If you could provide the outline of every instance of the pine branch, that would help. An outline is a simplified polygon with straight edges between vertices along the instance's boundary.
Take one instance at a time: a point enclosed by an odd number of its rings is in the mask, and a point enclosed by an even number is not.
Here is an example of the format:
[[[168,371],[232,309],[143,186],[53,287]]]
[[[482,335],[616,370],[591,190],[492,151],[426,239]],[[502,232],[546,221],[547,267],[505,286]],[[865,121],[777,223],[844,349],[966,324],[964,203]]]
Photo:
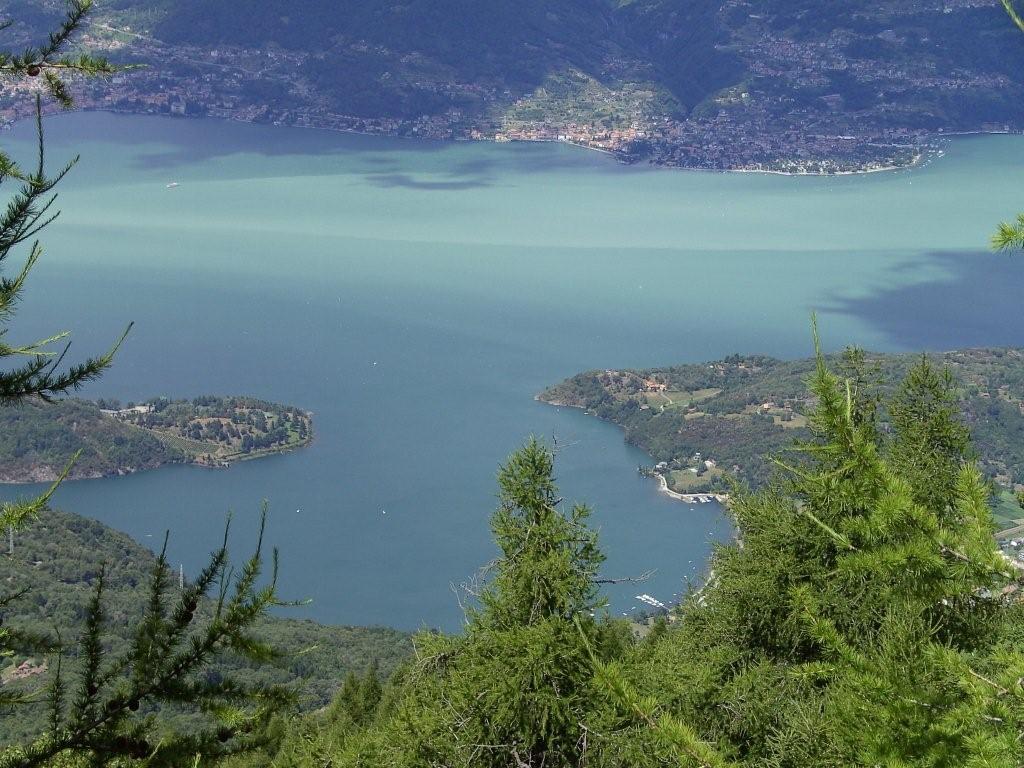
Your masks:
[[[17,55],[7,52],[0,53],[0,77],[35,78],[42,76],[47,92],[65,109],[73,107],[73,101],[61,74],[72,74],[92,77],[110,75],[119,70],[105,58],[85,53],[72,56],[64,53],[80,30],[93,7],[93,0],[69,0],[64,18],[56,30],[49,34],[46,43],[37,48],[29,48]]]
[[[1020,250],[1024,249],[1024,213],[1021,213],[1014,222],[1004,222],[1000,223],[996,232],[992,237],[991,242],[993,249],[999,251]]]
[[[50,499],[60,485],[67,477],[70,471],[81,455],[80,449],[72,457],[59,476],[42,495],[26,501],[5,502],[0,505],[0,528],[9,526],[17,529],[27,521],[33,519],[46,509]]]
[[[685,757],[703,768],[726,768],[731,765],[712,745],[704,741],[688,726],[678,719],[666,714],[656,712],[656,702],[642,698],[613,666],[600,661],[594,652],[577,616],[574,620],[582,642],[590,659],[596,678],[621,708],[625,710],[631,718],[641,723],[681,757]]]
[[[1002,0],[1003,6],[1013,22],[1022,31],[1024,31],[1024,18],[1018,13],[1014,7],[1012,0]]]
[[[151,577],[145,612],[130,649],[110,659],[102,643],[104,573],[100,575],[86,611],[86,624],[79,647],[82,668],[76,694],[65,714],[63,699],[63,677],[58,663],[58,674],[49,691],[51,731],[24,748],[0,750],[0,768],[26,768],[45,764],[62,752],[107,764],[117,758],[146,759],[148,765],[179,766],[198,755],[214,758],[249,750],[264,742],[268,719],[294,704],[294,692],[283,686],[252,684],[231,677],[212,682],[200,673],[212,660],[228,652],[261,664],[280,655],[276,650],[251,634],[251,629],[272,606],[285,604],[276,595],[276,560],[268,585],[257,587],[262,569],[261,546],[244,564],[230,586],[230,594],[217,611],[204,602],[208,593],[228,569],[226,541],[191,585],[186,588],[170,611],[167,604],[168,576],[164,550],[159,556]],[[144,704],[154,706],[172,703],[183,704],[207,714],[207,724],[186,733],[167,731],[167,726],[151,716],[138,714]]]

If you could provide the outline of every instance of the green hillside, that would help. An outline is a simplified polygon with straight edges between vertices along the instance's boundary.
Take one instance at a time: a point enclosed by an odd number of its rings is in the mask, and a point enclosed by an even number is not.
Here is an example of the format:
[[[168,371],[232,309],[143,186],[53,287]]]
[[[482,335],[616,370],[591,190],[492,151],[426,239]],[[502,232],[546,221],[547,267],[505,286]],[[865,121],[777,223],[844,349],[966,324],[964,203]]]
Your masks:
[[[815,406],[804,385],[813,368],[813,360],[783,361],[771,358],[733,356],[717,362],[632,371],[614,370],[583,372],[543,392],[539,397],[546,402],[582,408],[625,429],[626,440],[648,452],[658,462],[668,462],[666,478],[672,488],[684,493],[728,489],[727,473],[756,486],[765,484],[773,470],[771,459],[809,435],[805,420]],[[932,356],[937,363],[949,368],[956,382],[961,409],[984,473],[1005,486],[1024,484],[1024,349],[977,349],[953,351]],[[870,376],[864,386],[873,387],[873,381],[897,382],[920,355],[867,355]],[[880,396],[891,392],[892,384],[878,387]],[[709,471],[707,459],[715,464]]]
[[[716,52],[714,27],[708,26],[717,4],[702,0],[678,5],[686,9],[681,15],[668,4],[614,6],[606,0],[495,0],[483,3],[466,0],[419,0],[398,4],[377,0],[296,0],[245,0],[230,4],[201,0],[177,2],[153,31],[168,42],[210,45],[229,44],[256,47],[276,44],[290,49],[327,51],[323,82],[341,87],[363,72],[330,69],[343,62],[344,50],[357,40],[376,47],[381,60],[390,62],[390,54],[416,54],[461,80],[498,83],[517,90],[528,90],[541,84],[548,74],[574,67],[597,77],[613,63],[643,62],[669,18],[689,30],[672,30],[675,47],[685,46],[686,54],[670,62],[665,50],[657,50],[663,70],[692,103],[699,100],[736,72],[726,64],[730,56]],[[247,19],[244,26],[233,22],[240,14]]]
[[[374,46],[381,62],[394,63],[388,55],[417,54],[460,79],[500,82],[509,88],[527,90],[540,84],[550,72],[573,66],[597,77],[627,64],[668,88],[683,104],[694,107],[722,88],[742,82],[770,89],[773,84],[758,76],[758,65],[780,53],[769,49],[775,41],[818,42],[847,55],[852,62],[876,60],[884,64],[874,76],[861,77],[849,67],[836,68],[820,83],[780,83],[799,102],[837,91],[849,99],[853,111],[883,101],[902,101],[916,97],[866,86],[871,79],[882,81],[888,68],[927,64],[937,76],[976,71],[1019,79],[1024,51],[996,4],[950,3],[943,7],[911,0],[842,3],[783,0],[754,4],[703,0],[639,0],[618,4],[603,0],[495,0],[486,4],[462,0],[414,0],[403,5],[376,0],[325,0],[217,2],[213,0],[181,0],[160,5],[168,10],[151,31],[168,42],[205,45],[278,46],[290,49],[327,51],[321,81],[340,88],[368,72],[331,70],[345,61],[343,51],[358,41]],[[963,95],[958,102],[984,101],[985,94]],[[938,111],[955,105],[934,102],[927,107]],[[1008,96],[1003,110],[1016,115]],[[1003,119],[993,103],[991,119]],[[137,10],[147,3],[121,3]]]
[[[29,400],[14,407],[0,409],[0,482],[44,482],[54,480],[79,451],[80,454],[69,476],[73,479],[132,473],[171,463],[194,463],[211,467],[300,447],[312,440],[312,421],[310,415],[298,409],[251,398],[206,396],[188,400],[153,399],[141,405],[68,399],[49,403]]]
[[[0,480],[7,482],[43,482],[55,479],[78,450],[81,454],[71,473],[72,478],[94,477],[154,468],[167,463],[183,462],[188,458],[184,452],[149,432],[131,427],[112,417],[105,415],[96,404],[81,400],[69,399],[49,404],[38,402],[27,402],[14,407],[0,409]]]
[[[144,608],[143,596],[155,558],[151,551],[137,544],[129,537],[88,518],[53,510],[17,533],[13,556],[7,553],[6,539],[0,555],[0,589],[5,595],[25,591],[25,597],[13,604],[3,623],[52,635],[57,631],[72,646],[80,631],[85,609],[101,565],[105,566],[105,602],[109,619],[104,638],[112,650],[123,648]],[[259,630],[262,637],[289,651],[283,667],[256,667],[238,662],[230,667],[246,679],[295,683],[302,709],[315,709],[326,704],[349,671],[362,672],[375,658],[386,675],[412,650],[408,634],[386,628],[328,627],[311,621],[275,618],[264,621]],[[37,687],[46,683],[50,673],[44,658],[16,656],[0,660],[0,684]],[[40,707],[28,706],[5,712],[0,720],[0,744],[13,743],[45,726]]]

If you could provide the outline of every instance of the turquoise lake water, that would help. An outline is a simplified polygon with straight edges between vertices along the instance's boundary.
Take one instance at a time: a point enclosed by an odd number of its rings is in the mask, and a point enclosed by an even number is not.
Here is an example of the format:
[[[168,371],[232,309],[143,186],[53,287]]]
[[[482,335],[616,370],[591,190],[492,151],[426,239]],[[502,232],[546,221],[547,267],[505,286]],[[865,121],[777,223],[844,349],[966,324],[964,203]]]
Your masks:
[[[530,434],[558,438],[558,476],[566,499],[590,502],[602,535],[610,578],[658,569],[650,583],[609,591],[615,612],[630,612],[640,591],[666,600],[703,575],[712,543],[727,540],[731,528],[716,504],[688,506],[667,498],[635,471],[648,457],[624,444],[620,430],[574,411],[543,406],[532,399],[541,388],[586,368],[660,365],[717,358],[736,352],[805,357],[810,351],[808,316],[816,310],[829,348],[855,343],[883,351],[1023,342],[1024,260],[984,252],[993,224],[1023,208],[1024,136],[957,139],[943,158],[911,171],[829,179],[624,168],[601,155],[558,145],[434,144],[263,126],[77,113],[47,120],[48,152],[55,163],[81,153],[82,159],[61,190],[62,216],[44,235],[45,251],[12,331],[19,340],[71,327],[78,355],[101,351],[131,319],[137,324],[113,371],[85,394],[133,399],[239,392],[314,410],[317,441],[305,450],[216,471],[177,466],[127,477],[67,483],[55,505],[102,520],[152,546],[170,528],[172,560],[195,570],[218,539],[227,510],[233,510],[237,554],[252,542],[261,499],[270,503],[269,540],[280,548],[284,595],[314,601],[297,614],[335,623],[458,628],[461,614],[450,585],[464,581],[495,554],[488,530],[498,464]],[[31,151],[31,126],[21,125],[1,138],[19,157]],[[5,486],[4,498],[29,491]]]

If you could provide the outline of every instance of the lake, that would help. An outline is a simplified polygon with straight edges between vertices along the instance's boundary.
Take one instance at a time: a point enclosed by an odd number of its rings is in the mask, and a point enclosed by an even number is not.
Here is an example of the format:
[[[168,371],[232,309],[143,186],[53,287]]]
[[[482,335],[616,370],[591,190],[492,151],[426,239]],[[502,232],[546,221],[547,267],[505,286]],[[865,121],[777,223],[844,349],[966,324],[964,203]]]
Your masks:
[[[1024,136],[955,139],[944,157],[912,171],[829,178],[707,173],[625,167],[599,154],[561,145],[433,143],[211,121],[85,113],[47,119],[48,155],[55,163],[83,155],[61,190],[62,218],[44,233],[45,256],[36,268],[11,334],[18,340],[73,329],[72,356],[102,351],[131,320],[137,324],[111,372],[84,394],[137,401],[154,395],[247,394],[313,410],[317,440],[305,450],[217,470],[176,466],[126,477],[66,483],[54,505],[107,522],[151,547],[170,529],[170,558],[195,572],[218,539],[230,509],[237,556],[253,543],[261,499],[270,505],[267,539],[280,549],[283,596],[313,600],[295,613],[331,623],[458,628],[462,615],[453,590],[496,554],[488,530],[498,464],[531,434],[558,441],[558,478],[567,501],[589,502],[608,557],[604,575],[617,578],[657,569],[649,583],[609,588],[612,610],[629,613],[641,591],[666,600],[703,577],[712,545],[729,538],[731,528],[718,504],[686,505],[663,496],[635,471],[648,457],[624,444],[620,430],[579,413],[534,402],[537,391],[583,369],[696,362],[739,352],[795,357],[810,353],[809,316],[816,310],[828,348],[857,343],[880,351],[1021,343],[1024,260],[984,252],[993,225],[1023,207]],[[4,134],[5,148],[24,158],[32,151],[30,124]],[[31,490],[7,486],[5,499]]]

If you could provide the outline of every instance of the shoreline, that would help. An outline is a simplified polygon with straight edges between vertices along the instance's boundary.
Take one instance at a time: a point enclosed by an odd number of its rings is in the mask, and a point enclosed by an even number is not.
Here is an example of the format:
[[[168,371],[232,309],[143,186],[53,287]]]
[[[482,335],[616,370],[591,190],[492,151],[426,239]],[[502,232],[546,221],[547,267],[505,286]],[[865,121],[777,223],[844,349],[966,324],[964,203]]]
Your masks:
[[[688,504],[707,503],[701,502],[702,498],[724,505],[729,502],[729,495],[727,494],[709,492],[686,494],[671,490],[664,475],[656,473],[652,475],[658,479],[659,491],[672,498]],[[547,400],[542,397],[542,392],[534,396],[534,400],[549,406],[571,408],[583,411],[587,416],[594,416],[586,408],[580,405],[575,405],[555,400]],[[605,422],[614,425],[622,432],[622,427],[612,422]]]
[[[667,480],[663,474],[657,474],[659,485],[659,491],[670,497],[684,502],[689,504],[702,503],[706,503],[709,501],[714,501],[720,504],[727,504],[729,500],[729,494],[713,493],[698,493],[686,494],[671,490],[668,486]]]
[[[289,453],[309,446],[315,440],[312,434],[305,440],[298,443],[253,452],[249,454],[234,454],[229,457],[219,458],[213,463],[201,461],[196,458],[176,461],[166,461],[150,466],[126,467],[106,472],[91,472],[76,474],[72,471],[64,481],[68,483],[86,480],[96,480],[120,477],[159,470],[165,467],[178,466],[191,466],[203,469],[226,470],[236,464]],[[47,471],[37,471],[33,477],[34,470],[30,470],[24,475],[20,475],[18,479],[12,479],[8,476],[0,476],[0,486],[16,486],[52,484],[61,473],[46,466]],[[134,425],[127,425],[139,429],[145,429]]]
[[[793,177],[821,177],[844,176],[858,176],[908,170],[921,167],[927,163],[930,153],[923,152],[915,156],[910,162],[900,165],[890,165],[850,170],[841,170],[822,172],[790,171],[748,168],[738,168],[724,169],[720,172],[727,173],[763,174]]]
[[[741,167],[717,168],[632,161],[624,151],[591,146],[571,140],[507,138],[503,141],[487,138],[476,139],[465,136],[453,136],[442,138],[403,135],[396,133],[377,132],[321,125],[298,124],[206,115],[177,115],[103,107],[85,106],[75,111],[134,116],[214,121],[322,131],[331,133],[447,144],[466,143],[503,144],[550,144],[565,145],[611,157],[619,164],[630,166],[645,166],[651,169],[713,173],[731,173],[760,174],[793,177],[816,177],[855,176],[911,170],[928,164],[935,154],[926,150],[919,153],[909,163],[833,171],[793,171]],[[948,137],[979,135],[1016,135],[1015,131],[965,131],[929,134],[931,141]],[[31,117],[27,114],[4,122],[0,128],[7,129]],[[63,112],[44,112],[44,119]]]

